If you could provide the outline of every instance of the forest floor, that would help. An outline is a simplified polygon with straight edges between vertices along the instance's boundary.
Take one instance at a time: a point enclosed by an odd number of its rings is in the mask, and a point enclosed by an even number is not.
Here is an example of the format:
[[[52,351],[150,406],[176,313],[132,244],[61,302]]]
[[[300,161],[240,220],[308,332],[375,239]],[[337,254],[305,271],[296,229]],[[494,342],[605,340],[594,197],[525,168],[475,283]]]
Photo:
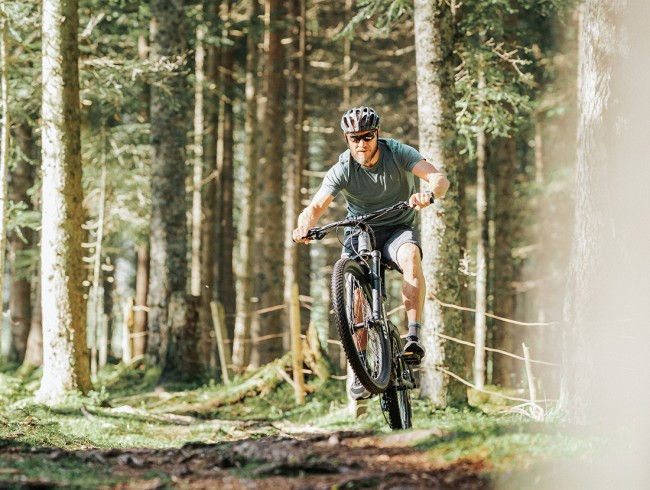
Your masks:
[[[427,401],[414,398],[414,430],[390,432],[376,398],[367,401],[359,418],[350,416],[342,380],[313,383],[305,405],[296,406],[290,384],[249,387],[258,374],[250,373],[228,386],[211,383],[201,386],[156,386],[156,371],[120,366],[107,371],[95,384],[97,390],[86,397],[74,396],[58,407],[46,407],[32,401],[41,374],[0,369],[0,488],[201,489],[351,489],[362,488],[395,489],[548,489],[548,469],[567,458],[582,458],[591,445],[577,437],[564,434],[564,429],[553,422],[539,422],[492,404],[484,397],[467,410],[433,410]]]

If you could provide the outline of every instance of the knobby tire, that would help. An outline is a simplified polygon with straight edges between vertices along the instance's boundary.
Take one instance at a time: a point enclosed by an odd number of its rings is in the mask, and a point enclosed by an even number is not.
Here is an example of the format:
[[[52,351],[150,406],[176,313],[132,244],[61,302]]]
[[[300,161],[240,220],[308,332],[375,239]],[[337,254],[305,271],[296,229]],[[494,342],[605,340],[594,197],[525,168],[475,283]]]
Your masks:
[[[396,385],[390,385],[383,394],[385,404],[388,415],[388,423],[391,429],[399,430],[402,429],[408,429],[412,427],[411,417],[412,417],[410,394],[410,390],[406,389],[398,390]]]
[[[391,429],[398,430],[412,428],[412,415],[410,393],[410,389],[404,389],[400,380],[402,375],[402,371],[408,370],[412,372],[409,366],[401,359],[393,359],[394,374],[390,384],[382,396],[383,400],[382,406],[387,413],[387,421]],[[391,328],[392,349],[394,354],[402,351],[402,341],[398,334]]]
[[[372,394],[379,394],[384,392],[390,380],[391,366],[390,348],[385,326],[380,321],[376,326],[372,326],[372,292],[369,272],[353,259],[343,258],[336,262],[333,269],[331,287],[333,308],[337,327],[344,351],[352,369],[363,386]],[[363,313],[363,327],[357,330],[363,331],[354,336],[354,320],[355,298],[361,299],[361,303],[356,302],[357,310]],[[363,334],[368,336],[368,346],[365,360],[360,356],[357,341]],[[356,289],[361,290],[361,294],[355,294]]]

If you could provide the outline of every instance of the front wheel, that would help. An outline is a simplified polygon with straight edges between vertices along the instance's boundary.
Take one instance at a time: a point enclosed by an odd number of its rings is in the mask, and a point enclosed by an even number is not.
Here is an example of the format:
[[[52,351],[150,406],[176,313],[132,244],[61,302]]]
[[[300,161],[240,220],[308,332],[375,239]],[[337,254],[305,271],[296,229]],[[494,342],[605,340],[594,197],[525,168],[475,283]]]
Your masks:
[[[335,263],[332,275],[332,300],[337,329],[346,355],[351,367],[364,387],[372,394],[382,393],[389,384],[391,368],[390,346],[383,321],[374,322],[372,312],[372,288],[368,270],[352,259],[342,258]]]

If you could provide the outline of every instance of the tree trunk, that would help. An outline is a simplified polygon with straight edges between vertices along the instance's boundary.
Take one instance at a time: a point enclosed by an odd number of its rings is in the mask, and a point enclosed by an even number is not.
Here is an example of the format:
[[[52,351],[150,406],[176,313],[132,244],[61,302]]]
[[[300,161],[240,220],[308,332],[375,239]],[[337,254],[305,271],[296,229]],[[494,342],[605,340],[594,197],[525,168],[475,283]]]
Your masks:
[[[459,228],[460,207],[456,185],[457,166],[453,149],[455,122],[453,98],[454,73],[452,61],[453,39],[453,16],[452,7],[443,2],[431,2],[427,0],[415,0],[414,9],[420,150],[437,168],[446,174],[452,185],[446,197],[422,213],[423,268],[428,289],[425,303],[424,316],[423,340],[428,352],[423,362],[421,375],[422,395],[430,399],[437,407],[456,406],[466,403],[466,391],[463,385],[451,377],[444,374],[441,370],[448,370],[458,375],[465,372],[465,359],[463,349],[460,345],[450,342],[444,342],[435,334],[442,333],[458,338],[463,336],[462,315],[456,310],[443,307],[440,302],[458,304],[460,297],[458,266],[460,257]]]
[[[588,0],[583,4],[580,50],[578,145],[574,189],[576,199],[575,226],[566,300],[561,405],[570,421],[589,422],[589,435],[608,439],[607,451],[593,461],[582,475],[569,483],[570,488],[645,488],[647,484],[647,454],[644,449],[650,436],[650,425],[647,416],[650,387],[641,379],[650,368],[647,347],[650,341],[648,292],[650,288],[650,262],[647,257],[650,244],[647,214],[650,207],[650,194],[647,189],[650,173],[647,156],[650,152],[650,140],[647,133],[647,119],[650,108],[650,94],[647,89],[650,71],[650,61],[646,53],[650,38],[647,23],[650,13],[648,2],[610,2],[603,0]]]
[[[221,120],[219,141],[220,145],[217,152],[217,164],[220,188],[219,196],[220,202],[219,206],[220,214],[219,234],[218,297],[224,306],[228,338],[232,340],[234,332],[234,319],[236,299],[235,277],[233,267],[233,256],[235,233],[233,212],[234,196],[234,123],[233,105],[234,93],[234,81],[233,74],[235,50],[234,46],[226,46],[222,48],[221,83]],[[221,17],[224,25],[223,38],[234,42],[231,30],[229,17],[232,13],[232,2],[228,1],[221,3],[222,13]]]
[[[104,329],[102,310],[102,300],[100,300],[100,285],[102,281],[101,276],[102,270],[101,265],[102,247],[104,228],[104,216],[106,189],[106,167],[104,162],[102,169],[100,183],[100,194],[98,206],[98,213],[96,231],[96,236],[93,249],[93,266],[92,299],[93,311],[92,316],[93,320],[91,337],[92,341],[91,348],[91,375],[96,377],[98,367],[103,367],[99,359],[103,355],[105,361],[106,345],[103,344],[106,340],[103,329]]]
[[[187,172],[185,162],[186,129],[185,124],[186,111],[184,107],[188,88],[180,56],[185,54],[184,29],[185,16],[183,3],[172,0],[154,0],[151,5],[151,37],[150,58],[154,63],[163,61],[176,63],[164,81],[165,89],[152,84],[150,110],[152,155],[151,164],[151,197],[152,205],[150,235],[150,280],[148,296],[149,314],[149,336],[147,348],[148,354],[154,364],[165,362],[171,340],[167,315],[172,293],[185,293],[187,282],[187,226],[185,181]]]
[[[609,25],[606,8],[601,0],[587,0],[583,6],[582,15],[580,56],[578,149],[575,186],[576,198],[575,223],[565,315],[569,325],[565,331],[564,360],[566,369],[562,380],[561,397],[564,408],[574,421],[586,421],[589,410],[589,400],[596,387],[593,372],[595,365],[593,351],[583,339],[587,338],[591,317],[590,307],[594,306],[595,293],[602,284],[595,274],[604,259],[600,239],[604,234],[602,217],[597,214],[600,189],[604,189],[607,150],[603,124],[604,110],[610,97],[611,53],[603,44],[606,35],[613,26]]]
[[[30,330],[32,312],[31,289],[31,279],[34,275],[36,267],[32,266],[28,267],[24,264],[32,264],[35,260],[30,256],[35,253],[34,246],[34,230],[23,228],[19,233],[15,231],[8,236],[11,270],[11,284],[9,308],[11,317],[11,342],[9,352],[9,360],[13,362],[22,363],[26,353],[28,337]],[[15,129],[15,139],[24,157],[18,161],[15,168],[11,174],[11,184],[8,195],[10,201],[16,203],[24,202],[29,210],[33,210],[32,200],[28,193],[35,183],[35,169],[31,161],[34,150],[34,143],[31,127],[25,123],[21,123]]]
[[[78,59],[79,55],[77,39],[78,25],[77,0],[44,0],[43,5],[43,90],[42,121],[43,199],[41,260],[42,274],[43,356],[43,374],[40,388],[37,394],[38,399],[46,403],[56,402],[68,391],[78,389],[85,393],[91,389],[86,334],[86,306],[83,299],[82,234],[83,215],[82,170],[81,164]]]
[[[113,298],[113,292],[115,283],[114,276],[114,267],[108,255],[103,266],[104,271],[102,283],[103,297],[103,323],[105,327],[106,337],[106,350],[104,355],[100,350],[100,367],[104,367],[108,360],[108,356],[115,356],[115,350],[112,343],[114,323],[114,316],[113,309],[114,305]]]
[[[486,320],[487,304],[488,262],[489,248],[487,206],[488,208],[486,173],[487,151],[487,143],[484,131],[480,131],[477,137],[477,189],[476,194],[477,232],[477,247],[476,260],[477,264],[475,304],[475,330],[474,341],[475,345],[474,364],[474,383],[478,389],[483,389],[486,379],[486,350],[487,324]]]
[[[149,278],[149,256],[147,244],[142,244],[137,247],[136,254],[136,280],[134,314],[133,339],[133,348],[132,359],[138,359],[143,357],[146,353],[147,339],[147,302]]]
[[[40,275],[36,273],[33,280],[34,299],[33,304],[34,305],[32,313],[29,334],[27,341],[26,351],[22,366],[28,368],[42,366],[43,362],[43,339],[41,299]]]
[[[250,0],[248,7],[248,16],[250,22],[247,40],[246,71],[246,107],[245,122],[246,144],[246,179],[244,185],[244,192],[242,210],[242,219],[239,232],[240,240],[240,262],[241,266],[238,272],[240,279],[240,285],[237,296],[236,320],[233,341],[233,363],[238,369],[243,369],[247,361],[246,357],[245,340],[250,337],[253,305],[251,301],[253,294],[253,267],[255,260],[255,249],[254,234],[256,223],[256,179],[259,167],[257,147],[257,135],[258,131],[257,116],[257,100],[258,92],[257,75],[259,55],[257,46],[259,37],[259,25],[257,21],[259,14],[259,4],[257,0]]]
[[[199,320],[198,316],[200,298],[186,295],[182,293],[176,292],[171,295],[168,313],[168,322],[170,339],[163,370],[160,379],[161,383],[172,381],[185,383],[196,382],[200,379],[204,367],[198,354],[199,338]]]
[[[11,298],[29,294],[31,307],[29,313],[28,333],[25,352],[22,364],[26,367],[41,366],[43,361],[43,350],[41,305],[40,262],[35,244],[40,243],[40,231],[25,229],[22,234],[29,239],[32,244],[32,254],[34,254],[32,269],[29,275],[30,290],[19,293],[12,291]],[[37,160],[40,156],[36,150],[38,144],[34,139],[30,124],[24,123],[18,125],[15,132],[17,141],[22,153],[25,157],[25,161],[20,161],[16,170],[20,169],[25,170],[27,162],[32,165],[30,173],[31,184],[25,184],[25,189],[34,188],[37,177],[36,166],[41,164]],[[41,192],[37,192],[28,198],[32,210],[40,207]],[[24,314],[28,314],[25,306]],[[15,192],[18,186],[13,186]]]
[[[219,98],[220,82],[219,69],[221,52],[219,47],[210,45],[207,52],[207,60],[206,73],[208,81],[206,89],[206,97],[204,102],[205,118],[205,177],[202,183],[202,212],[203,216],[201,246],[202,251],[201,266],[202,279],[200,312],[201,330],[201,344],[200,355],[204,363],[216,367],[216,356],[215,343],[210,306],[210,302],[216,298],[215,260],[216,254],[216,227],[219,214],[216,208],[218,200],[217,150],[219,123]],[[206,10],[212,20],[212,25],[218,25],[217,20],[221,2],[215,2],[211,9]],[[210,32],[212,36],[217,36],[221,33],[214,28]]]
[[[517,230],[514,218],[516,204],[514,194],[515,170],[516,166],[515,137],[497,139],[495,146],[493,166],[496,172],[495,207],[494,278],[494,311],[497,316],[508,318],[514,318],[514,296],[513,283],[515,279],[515,274],[512,251]],[[516,389],[518,377],[517,372],[520,367],[512,358],[494,353],[493,364],[492,384]],[[496,321],[494,328],[493,339],[495,348],[514,353],[518,353],[521,345],[519,331],[522,327],[512,326],[504,322]]]
[[[263,224],[263,228],[257,227],[256,242],[261,246],[258,256],[264,258],[260,262],[256,280],[259,302],[257,307],[264,309],[283,305],[283,260],[284,256],[283,193],[282,185],[283,165],[283,143],[284,139],[283,126],[280,122],[284,120],[284,76],[285,62],[282,41],[284,30],[282,26],[285,4],[284,0],[265,0],[266,34],[265,44],[267,57],[265,78],[266,106],[263,124],[265,145],[260,167],[258,223]],[[251,360],[252,366],[263,364],[281,356],[282,344],[282,310],[266,311],[258,318],[260,336],[274,336],[254,345]]]
[[[204,124],[203,103],[204,69],[205,52],[204,47],[204,26],[198,26],[196,32],[195,65],[194,100],[194,126],[193,153],[194,157],[193,170],[192,202],[191,245],[191,272],[190,291],[193,296],[201,296],[201,280],[202,276],[201,263],[202,201],[203,159],[204,151],[203,142]]]
[[[0,119],[0,293],[4,293],[5,259],[5,253],[7,234],[6,228],[7,224],[7,184],[9,161],[10,127],[8,85],[8,73],[7,24],[8,16],[5,7],[5,3],[3,0],[0,4],[0,105],[1,112]],[[0,296],[0,314],[4,313],[4,301]],[[0,320],[0,335],[2,331],[2,324]]]
[[[305,47],[304,28],[304,0],[291,0],[291,14],[293,18],[298,19],[289,52],[291,75],[288,81],[290,86],[288,91],[291,95],[292,102],[290,111],[291,117],[290,134],[287,138],[289,145],[289,152],[292,156],[287,160],[286,183],[286,197],[284,244],[285,253],[284,260],[284,302],[286,307],[285,324],[289,326],[293,285],[298,283],[298,255],[299,249],[297,244],[293,243],[292,232],[296,225],[301,203],[300,195],[303,168],[305,168],[304,135],[303,127],[304,113],[304,68],[305,64],[304,51]],[[286,341],[287,333],[284,344],[285,350],[290,350],[291,344]]]

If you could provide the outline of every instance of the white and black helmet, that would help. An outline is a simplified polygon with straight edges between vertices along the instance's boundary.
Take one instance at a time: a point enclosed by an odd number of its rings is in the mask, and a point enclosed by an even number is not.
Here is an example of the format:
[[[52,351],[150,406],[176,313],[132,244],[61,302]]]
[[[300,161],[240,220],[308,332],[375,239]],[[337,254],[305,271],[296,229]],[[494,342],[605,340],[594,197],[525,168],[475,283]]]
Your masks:
[[[354,107],[345,112],[342,117],[340,125],[342,130],[345,132],[354,132],[379,129],[380,123],[380,117],[374,109],[364,106],[359,107]]]

